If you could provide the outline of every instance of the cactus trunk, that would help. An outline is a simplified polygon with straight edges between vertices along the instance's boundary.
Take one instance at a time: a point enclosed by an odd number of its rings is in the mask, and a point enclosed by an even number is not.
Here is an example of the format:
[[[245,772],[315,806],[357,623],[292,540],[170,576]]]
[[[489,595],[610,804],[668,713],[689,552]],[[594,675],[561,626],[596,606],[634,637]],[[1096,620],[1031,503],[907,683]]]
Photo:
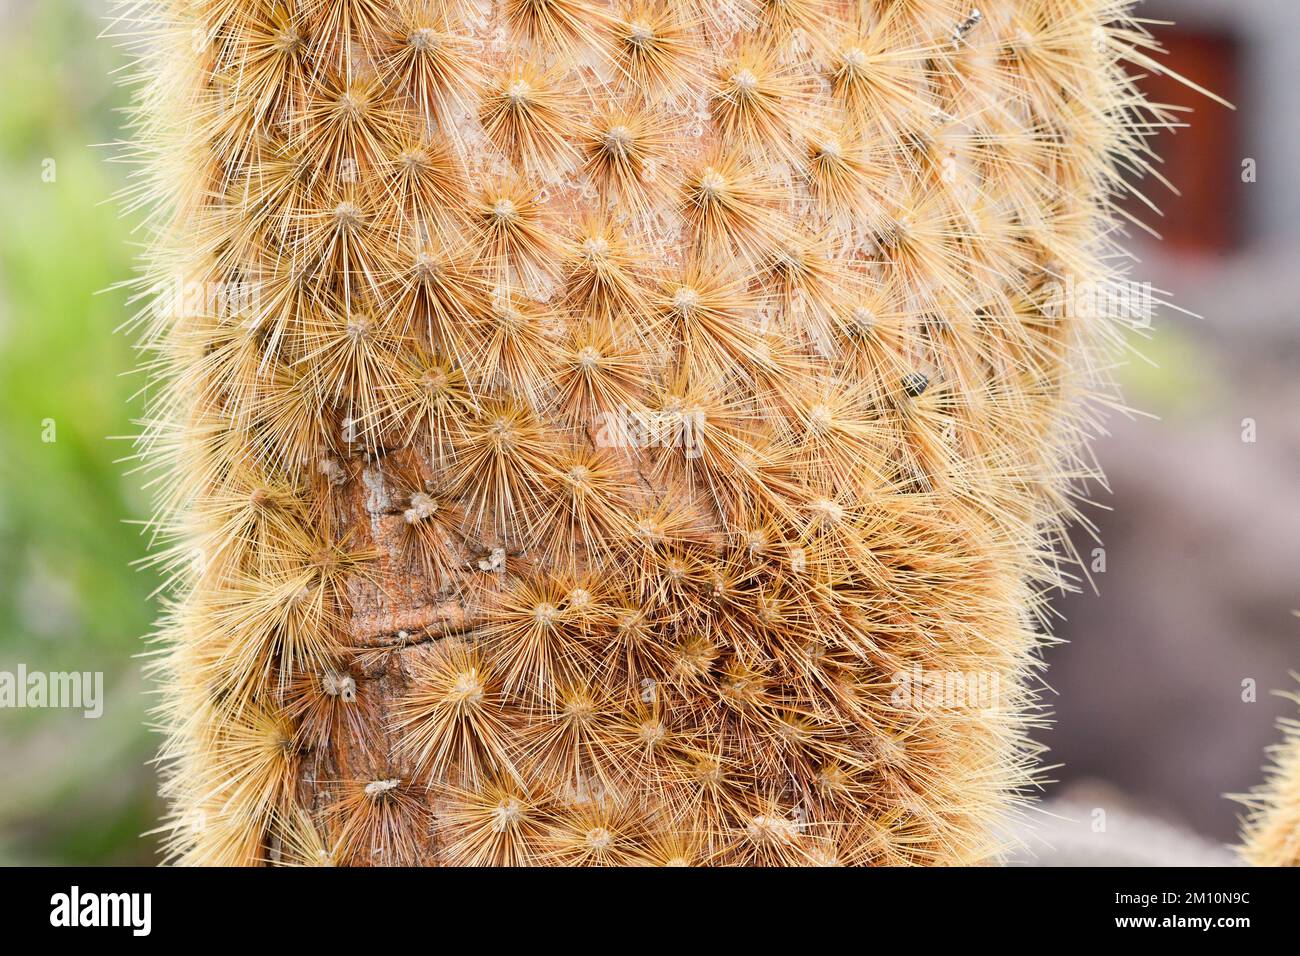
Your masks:
[[[138,452],[158,500],[155,559],[169,590],[156,648],[169,857],[185,863],[508,864],[953,864],[997,860],[1005,823],[1034,787],[1046,591],[1077,579],[1063,530],[1093,466],[1085,448],[1122,338],[1121,322],[1078,301],[1127,286],[1113,264],[1122,170],[1146,170],[1145,138],[1170,118],[1142,100],[1121,64],[1154,70],[1155,42],[1113,0],[782,0],[128,0],[121,15],[140,44],[132,203],[152,209],[139,329],[150,405]]]

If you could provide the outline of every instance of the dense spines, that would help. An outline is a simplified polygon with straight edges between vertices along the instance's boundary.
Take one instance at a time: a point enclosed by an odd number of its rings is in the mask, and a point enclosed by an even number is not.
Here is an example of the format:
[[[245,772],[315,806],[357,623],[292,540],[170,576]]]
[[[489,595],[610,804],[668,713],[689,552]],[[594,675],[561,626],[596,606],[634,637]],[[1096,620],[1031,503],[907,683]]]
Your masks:
[[[146,166],[126,205],[156,204],[139,321],[150,408],[137,454],[159,501],[156,562],[171,589],[156,655],[172,857],[191,863],[979,863],[1000,852],[989,836],[1034,780],[1034,680],[1044,588],[1071,580],[1051,549],[1074,510],[1069,485],[1096,473],[1079,449],[1094,427],[1084,398],[1103,397],[1119,330],[1060,308],[1061,283],[1122,280],[1111,270],[1120,169],[1151,171],[1145,138],[1177,117],[1141,101],[1119,61],[1152,67],[1153,42],[1114,0],[995,0],[975,15],[956,0],[635,0],[505,0],[493,6],[440,0],[124,0],[120,16],[144,38],[135,159]],[[910,676],[958,674],[991,680],[992,699],[930,700]]]
[[[451,129],[474,105],[472,96],[480,80],[476,46],[461,28],[456,4],[437,4],[414,0],[402,0],[394,5],[393,16],[385,19],[391,31],[387,44],[381,48],[378,60],[380,70],[391,87],[404,91],[416,115],[426,121],[423,129],[416,127],[422,139],[437,130]]]
[[[577,156],[574,144],[564,135],[572,130],[576,121],[571,115],[572,91],[562,86],[562,71],[543,71],[525,61],[512,64],[489,84],[482,101],[480,120],[487,138],[517,166],[536,176],[552,177],[575,164]]]
[[[507,731],[504,685],[476,649],[467,648],[453,639],[444,642],[412,663],[411,692],[393,707],[393,728],[397,734],[397,754],[410,761],[415,777],[422,779],[432,772],[453,782],[475,785],[487,777],[515,773],[507,753]]]
[[[686,178],[679,203],[680,210],[687,223],[695,255],[722,262],[738,257],[750,269],[756,268],[775,254],[789,231],[789,223],[780,212],[783,193],[774,179],[741,153],[720,150],[696,165]]]
[[[795,159],[803,123],[811,110],[810,78],[793,65],[782,62],[777,50],[768,42],[760,45],[752,43],[741,46],[735,57],[723,63],[714,79],[714,90],[710,110],[720,138],[726,146],[748,152],[768,160]]]
[[[607,207],[621,206],[634,216],[662,207],[664,198],[670,194],[671,180],[669,169],[672,149],[677,135],[671,114],[647,110],[618,109],[606,112],[596,118],[583,142],[584,161],[583,170],[594,186],[601,201]]]
[[[1248,809],[1242,827],[1241,855],[1249,863],[1257,866],[1300,867],[1300,720],[1287,717],[1279,720],[1278,725],[1282,733],[1282,740],[1268,749],[1271,760],[1265,783],[1247,795],[1236,798]],[[1300,693],[1292,692],[1282,695],[1295,703],[1300,703]],[[1292,674],[1293,678],[1300,679],[1300,675]]]
[[[425,833],[432,819],[422,787],[400,777],[380,777],[375,779],[341,781],[335,787],[337,794],[323,815],[332,827],[333,841],[329,855],[338,863],[351,866],[391,865],[414,865],[419,861]]]
[[[618,80],[621,91],[633,97],[641,97],[650,102],[680,102],[695,94],[703,85],[705,56],[695,40],[691,21],[669,3],[662,3],[655,0],[634,0],[624,11],[621,19],[611,31],[614,62],[619,74]]]

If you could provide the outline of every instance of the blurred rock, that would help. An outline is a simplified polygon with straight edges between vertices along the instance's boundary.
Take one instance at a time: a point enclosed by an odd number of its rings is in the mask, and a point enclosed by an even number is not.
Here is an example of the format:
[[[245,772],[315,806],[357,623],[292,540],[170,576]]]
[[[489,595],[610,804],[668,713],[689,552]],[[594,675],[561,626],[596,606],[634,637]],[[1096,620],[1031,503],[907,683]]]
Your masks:
[[[1047,867],[1076,866],[1163,867],[1167,866],[1220,867],[1241,865],[1231,849],[1206,840],[1188,830],[1142,813],[1117,791],[1103,784],[1089,783],[1072,787],[1064,794],[1046,803],[1016,835],[1027,845],[1010,859],[1010,865]]]

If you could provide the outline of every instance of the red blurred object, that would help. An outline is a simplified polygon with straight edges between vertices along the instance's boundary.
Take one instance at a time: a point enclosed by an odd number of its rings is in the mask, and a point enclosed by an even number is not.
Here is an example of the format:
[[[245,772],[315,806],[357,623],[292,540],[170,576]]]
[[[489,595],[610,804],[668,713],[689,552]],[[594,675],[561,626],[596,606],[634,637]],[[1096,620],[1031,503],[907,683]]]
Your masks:
[[[1186,199],[1175,202],[1164,186],[1148,177],[1139,187],[1165,214],[1159,217],[1137,200],[1129,199],[1124,208],[1160,233],[1172,252],[1219,254],[1235,251],[1242,244],[1244,219],[1243,148],[1240,113],[1223,108],[1169,76],[1149,74],[1139,81],[1151,102],[1195,109],[1193,113],[1178,114],[1188,127],[1161,131],[1149,141],[1153,151],[1165,161],[1158,168]],[[1169,52],[1157,59],[1169,69],[1239,105],[1241,47],[1235,36],[1225,33],[1165,27],[1157,33]]]

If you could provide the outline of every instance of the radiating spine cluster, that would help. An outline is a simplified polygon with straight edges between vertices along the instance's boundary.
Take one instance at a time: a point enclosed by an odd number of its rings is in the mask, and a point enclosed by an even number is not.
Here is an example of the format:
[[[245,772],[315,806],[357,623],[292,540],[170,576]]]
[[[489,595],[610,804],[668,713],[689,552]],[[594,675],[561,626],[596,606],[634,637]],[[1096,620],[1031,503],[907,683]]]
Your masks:
[[[187,863],[755,864],[980,862],[997,856],[996,824],[1034,785],[1035,676],[1045,589],[1074,580],[1058,547],[1078,482],[1094,474],[1081,451],[1122,335],[1116,324],[1074,308],[1062,289],[1117,287],[1114,213],[1126,170],[1148,170],[1146,138],[1172,118],[1142,100],[1121,62],[1155,70],[1153,39],[1113,0],[804,0],[119,0],[119,33],[140,42],[132,203],[153,208],[139,324],[149,404],[138,456],[159,499],[156,559],[169,589],[157,654],[170,857]]]

